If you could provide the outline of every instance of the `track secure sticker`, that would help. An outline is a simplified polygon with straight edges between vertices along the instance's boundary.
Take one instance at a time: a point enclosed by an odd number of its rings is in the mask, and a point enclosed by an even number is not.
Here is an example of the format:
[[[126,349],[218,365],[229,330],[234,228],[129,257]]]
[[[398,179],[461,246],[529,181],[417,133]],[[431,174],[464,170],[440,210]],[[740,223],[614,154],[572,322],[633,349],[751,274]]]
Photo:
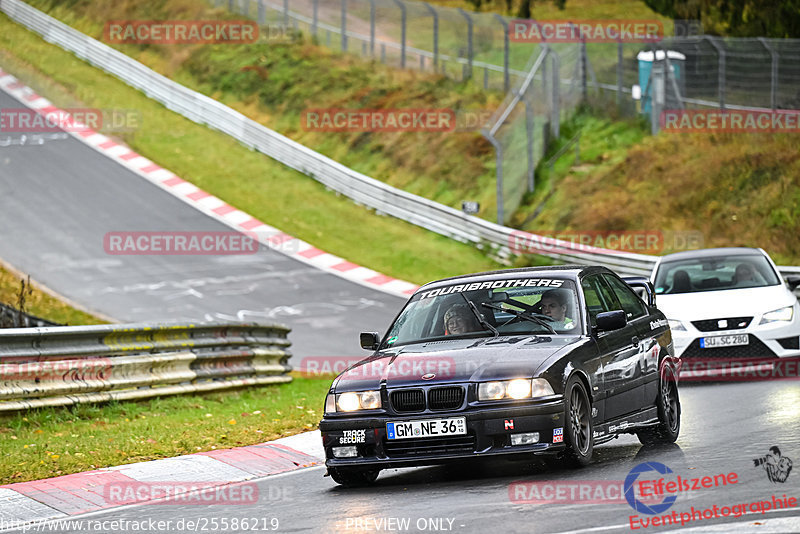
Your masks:
[[[553,431],[553,443],[559,443],[563,442],[563,427],[559,427],[561,428],[555,428]]]
[[[339,438],[339,444],[350,444],[365,443],[366,429],[361,429],[357,430],[343,430],[343,436]]]

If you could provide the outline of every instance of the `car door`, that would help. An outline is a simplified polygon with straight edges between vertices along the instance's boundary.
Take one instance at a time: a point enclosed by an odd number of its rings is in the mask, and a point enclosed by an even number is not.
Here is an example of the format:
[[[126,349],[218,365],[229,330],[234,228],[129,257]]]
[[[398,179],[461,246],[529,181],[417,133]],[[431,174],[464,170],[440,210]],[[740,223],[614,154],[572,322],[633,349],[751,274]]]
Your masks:
[[[600,273],[586,277],[582,282],[585,294],[589,293],[595,301],[594,305],[590,304],[588,295],[589,316],[593,331],[601,354],[603,382],[606,396],[604,407],[605,415],[604,420],[608,421],[639,410],[644,401],[639,363],[638,330],[636,324],[629,324],[617,330],[599,332],[595,329],[597,313],[623,309],[611,288]]]
[[[639,369],[641,375],[639,379],[645,405],[651,405],[657,394],[659,374],[658,364],[659,358],[659,349],[656,331],[660,333],[661,329],[653,329],[650,324],[651,318],[646,306],[633,289],[620,279],[607,273],[604,278],[611,287],[627,317],[628,322],[636,327],[638,341]]]

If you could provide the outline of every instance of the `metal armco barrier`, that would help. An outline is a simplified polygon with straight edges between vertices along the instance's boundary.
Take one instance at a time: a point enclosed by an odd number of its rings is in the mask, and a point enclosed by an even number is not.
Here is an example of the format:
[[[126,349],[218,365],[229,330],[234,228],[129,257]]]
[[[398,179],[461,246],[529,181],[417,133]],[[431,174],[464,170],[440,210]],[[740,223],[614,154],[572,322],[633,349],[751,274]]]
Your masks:
[[[185,87],[157,73],[122,53],[70,27],[18,0],[0,0],[0,9],[13,20],[42,36],[45,40],[73,53],[93,65],[116,77],[172,110],[199,124],[203,124],[229,135],[245,145],[313,178],[326,186],[360,204],[448,237],[484,248],[489,247],[500,257],[508,257],[516,252],[511,248],[520,231],[462,213],[458,210],[395,188],[351,169],[261,125],[219,102]],[[569,263],[603,265],[623,275],[649,275],[657,257],[648,255],[585,247],[579,244],[533,235],[536,241],[547,245],[536,249],[536,253]]]
[[[0,329],[0,412],[42,407],[121,400],[130,400],[177,394],[216,391],[247,386],[290,382],[288,327],[283,326],[240,323],[216,323],[212,324],[142,324]]]

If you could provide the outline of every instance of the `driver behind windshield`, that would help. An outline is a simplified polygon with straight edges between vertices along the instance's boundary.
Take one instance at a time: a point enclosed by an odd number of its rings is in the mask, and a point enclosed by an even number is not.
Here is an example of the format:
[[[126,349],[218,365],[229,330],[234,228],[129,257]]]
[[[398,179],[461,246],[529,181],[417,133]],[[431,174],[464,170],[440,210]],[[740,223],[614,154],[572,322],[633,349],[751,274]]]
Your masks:
[[[443,318],[444,324],[444,331],[445,335],[458,335],[482,330],[477,321],[474,314],[466,304],[455,304],[446,311]]]
[[[572,319],[566,316],[567,306],[567,295],[565,291],[554,289],[543,293],[540,301],[542,310],[542,314],[546,315],[552,318],[554,322],[548,323],[553,327],[559,329],[570,329],[575,327],[574,323]]]

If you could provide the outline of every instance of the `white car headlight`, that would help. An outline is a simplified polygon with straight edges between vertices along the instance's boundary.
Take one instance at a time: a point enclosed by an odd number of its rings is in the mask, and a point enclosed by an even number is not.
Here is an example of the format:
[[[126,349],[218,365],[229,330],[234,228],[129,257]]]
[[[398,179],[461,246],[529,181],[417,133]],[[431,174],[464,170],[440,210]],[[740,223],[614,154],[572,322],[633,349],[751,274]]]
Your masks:
[[[553,395],[554,392],[547,379],[538,378],[534,379],[518,379],[480,383],[478,390],[478,397],[479,401],[508,399],[518,399],[532,398]]]
[[[381,408],[381,399],[379,391],[365,391],[363,392],[347,392],[336,395],[335,410],[346,412],[350,412],[360,410],[369,410]],[[328,402],[326,399],[326,412],[327,410]]]
[[[782,308],[771,311],[764,314],[759,324],[765,324],[773,322],[788,322],[792,320],[793,316],[793,306],[788,306],[783,308]]]
[[[669,326],[671,330],[686,331],[686,329],[681,321],[673,319],[669,319],[668,322]]]

